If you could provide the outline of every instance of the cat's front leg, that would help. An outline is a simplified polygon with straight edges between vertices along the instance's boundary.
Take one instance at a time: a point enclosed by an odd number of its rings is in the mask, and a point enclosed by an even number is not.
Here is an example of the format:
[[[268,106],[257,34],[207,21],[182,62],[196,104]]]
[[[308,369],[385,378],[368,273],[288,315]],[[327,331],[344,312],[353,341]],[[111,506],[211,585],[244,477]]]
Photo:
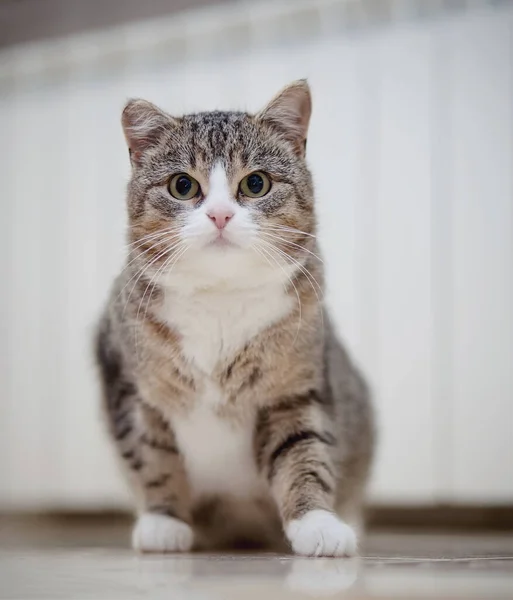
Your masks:
[[[140,404],[136,427],[140,431],[136,444],[133,448],[140,458],[141,466],[136,472],[131,472],[133,485],[139,500],[139,512],[132,534],[132,544],[134,549],[144,552],[187,552],[193,548],[194,536],[190,521],[188,502],[188,487],[182,462],[173,433],[164,419],[159,413],[145,405]]]
[[[337,475],[333,458],[337,441],[329,427],[330,421],[327,409],[319,400],[319,395],[313,392],[307,394],[295,396],[266,407],[259,415],[255,438],[257,462],[268,481],[280,513],[286,537],[295,553],[306,556],[350,556],[356,554],[356,537],[352,528],[339,518],[334,511],[336,495]]]
[[[164,419],[156,410],[143,403],[132,385],[122,385],[118,382],[116,394],[106,400],[107,414],[117,450],[124,465],[138,505],[138,516],[132,532],[132,546],[140,552],[186,552],[192,549],[194,537],[188,512],[188,487],[181,459],[173,433]]]

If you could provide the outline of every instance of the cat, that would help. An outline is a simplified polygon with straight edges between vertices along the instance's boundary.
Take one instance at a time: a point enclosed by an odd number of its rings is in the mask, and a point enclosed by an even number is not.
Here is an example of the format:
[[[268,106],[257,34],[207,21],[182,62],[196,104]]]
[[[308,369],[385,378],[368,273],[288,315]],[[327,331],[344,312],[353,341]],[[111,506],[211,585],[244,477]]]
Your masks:
[[[129,248],[126,266],[117,279],[98,328],[96,351],[108,428],[134,494],[138,515],[132,534],[132,547],[141,552],[185,552],[197,549],[264,548],[310,556],[349,556],[357,553],[357,539],[362,526],[362,503],[373,455],[374,439],[373,413],[366,384],[340,344],[322,300],[323,270],[317,242],[313,182],[304,157],[311,110],[311,93],[306,79],[287,85],[259,114],[214,111],[175,117],[144,100],[129,100],[121,117],[132,169],[127,195]],[[334,174],[334,200],[338,193]]]

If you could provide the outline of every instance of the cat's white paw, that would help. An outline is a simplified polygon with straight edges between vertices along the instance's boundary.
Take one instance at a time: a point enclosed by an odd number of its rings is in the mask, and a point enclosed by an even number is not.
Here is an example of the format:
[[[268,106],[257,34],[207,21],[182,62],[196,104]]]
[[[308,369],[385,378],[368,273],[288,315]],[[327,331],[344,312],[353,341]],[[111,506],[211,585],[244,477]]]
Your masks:
[[[134,549],[143,552],[153,552],[157,553],[176,552],[187,552],[191,550],[194,536],[192,528],[184,522],[174,518],[163,515],[151,513],[143,513],[138,518],[133,530],[132,537],[132,545]]]
[[[346,524],[331,512],[323,510],[313,510],[306,513],[302,518],[290,521],[286,527],[286,535],[291,544],[293,550],[296,554],[306,556],[352,556],[356,554],[357,542],[355,534],[351,527]]]

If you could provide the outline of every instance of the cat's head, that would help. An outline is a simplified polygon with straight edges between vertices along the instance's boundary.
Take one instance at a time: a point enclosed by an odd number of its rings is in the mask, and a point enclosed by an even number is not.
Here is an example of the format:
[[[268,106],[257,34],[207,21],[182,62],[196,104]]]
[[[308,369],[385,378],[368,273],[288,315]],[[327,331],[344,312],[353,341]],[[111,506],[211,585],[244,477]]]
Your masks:
[[[167,114],[149,102],[142,100],[131,100],[123,111],[122,122],[131,157],[132,175],[128,190],[128,212],[132,252],[147,265],[148,271],[168,277],[185,273],[199,285],[232,278],[285,278],[295,271],[314,246],[315,221],[312,182],[305,160],[306,139],[311,110],[311,99],[308,84],[303,80],[290,84],[256,115],[239,112],[208,112],[177,117]]]

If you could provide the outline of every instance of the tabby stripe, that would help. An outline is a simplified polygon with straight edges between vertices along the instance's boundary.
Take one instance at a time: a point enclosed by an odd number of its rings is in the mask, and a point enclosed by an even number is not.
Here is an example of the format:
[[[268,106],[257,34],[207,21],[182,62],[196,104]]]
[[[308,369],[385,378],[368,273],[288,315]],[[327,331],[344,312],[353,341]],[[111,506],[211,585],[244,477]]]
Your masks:
[[[157,488],[161,487],[167,483],[171,477],[170,474],[165,474],[155,479],[145,482],[145,487],[150,488]]]
[[[135,471],[139,471],[143,466],[143,462],[139,459],[135,459],[134,461],[130,462],[129,463],[130,468]]]
[[[252,388],[262,377],[262,372],[259,367],[255,367],[247,379],[240,385],[239,393],[248,388]]]
[[[310,389],[306,393],[288,397],[282,399],[264,409],[267,416],[276,412],[283,412],[292,411],[301,408],[310,406],[314,404],[322,406],[326,406],[329,403],[322,393],[314,389]]]
[[[295,500],[294,506],[293,517],[295,519],[299,518],[311,510],[315,509],[318,505],[315,497],[299,495]]]
[[[149,438],[144,434],[141,438],[141,442],[146,445],[153,449],[158,450],[172,454],[178,454],[178,450],[176,446],[164,442],[160,442]]]
[[[304,461],[303,466],[309,466],[313,468],[319,468],[324,469],[331,478],[335,479],[335,475],[333,471],[329,465],[324,462],[318,460],[312,459],[310,460]]]
[[[300,474],[300,475],[296,480],[299,487],[304,484],[306,479],[315,481],[323,491],[327,494],[333,493],[333,489],[320,475],[320,474],[314,471],[307,471]]]
[[[123,411],[122,411],[120,406],[112,417],[114,421],[114,423],[118,426],[122,425],[124,421],[125,422],[131,419],[133,411],[133,406],[129,406],[131,407]]]
[[[115,431],[115,438],[119,441],[125,439],[132,430],[132,428],[131,424],[127,424],[125,427],[120,429],[116,428]]]
[[[129,450],[122,453],[121,456],[127,461],[130,468],[135,471],[139,471],[142,468],[143,464],[142,460],[131,450]]]
[[[275,473],[276,462],[279,458],[283,458],[298,444],[306,441],[310,442],[317,441],[327,445],[334,445],[335,441],[332,435],[326,433],[323,435],[311,430],[304,430],[291,435],[282,442],[272,453],[270,457],[269,464],[270,471],[268,476],[271,480]]]
[[[316,390],[310,390],[304,394],[302,394],[286,398],[275,404],[268,407],[269,412],[283,412],[292,411],[306,406],[310,406],[313,404],[317,404],[324,405],[324,401]]]
[[[249,348],[249,344],[246,344],[243,349],[235,358],[229,365],[226,370],[224,376],[224,381],[226,381],[231,377],[233,370],[234,367],[244,358]]]
[[[128,381],[121,381],[121,382],[117,384],[119,385],[118,392],[119,396],[123,398],[123,397],[128,396],[135,395],[137,390],[136,390],[135,386],[132,382]]]
[[[285,398],[278,401],[274,404],[265,407],[260,412],[256,427],[256,436],[263,436],[267,439],[270,434],[270,430],[272,426],[272,417],[274,413],[290,412],[307,406],[311,406],[312,402],[312,395],[317,393],[312,391],[305,394]],[[261,444],[265,446],[266,442]]]
[[[151,328],[154,333],[167,344],[174,345],[177,343],[178,339],[176,333],[171,329],[167,325],[161,321],[157,319],[148,312],[145,318],[146,322]]]

